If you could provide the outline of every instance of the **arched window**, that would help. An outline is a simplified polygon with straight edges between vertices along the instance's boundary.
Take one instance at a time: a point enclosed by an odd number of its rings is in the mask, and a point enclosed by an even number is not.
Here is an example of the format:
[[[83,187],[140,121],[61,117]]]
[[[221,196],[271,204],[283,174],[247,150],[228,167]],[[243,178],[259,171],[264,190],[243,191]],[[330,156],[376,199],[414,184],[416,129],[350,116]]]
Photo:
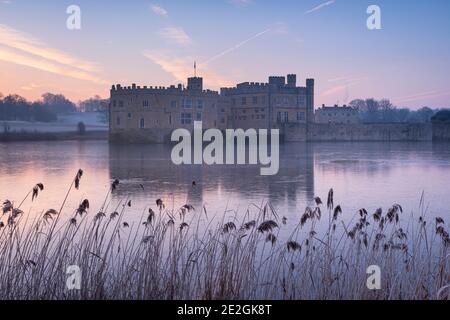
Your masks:
[[[145,128],[145,122],[144,118],[141,118],[140,121],[140,128],[143,129]]]

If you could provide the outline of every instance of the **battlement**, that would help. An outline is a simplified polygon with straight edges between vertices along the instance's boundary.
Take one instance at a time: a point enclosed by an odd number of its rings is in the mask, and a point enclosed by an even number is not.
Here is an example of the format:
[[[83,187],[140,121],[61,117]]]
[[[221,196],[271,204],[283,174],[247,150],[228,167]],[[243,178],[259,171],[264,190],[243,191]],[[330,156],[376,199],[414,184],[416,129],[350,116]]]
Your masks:
[[[168,87],[162,86],[137,86],[135,83],[130,86],[123,86],[119,84],[111,86],[111,95],[118,94],[200,94],[206,95],[217,96],[220,94],[216,91],[210,90],[203,90],[198,87],[193,88],[189,87],[187,88],[180,84],[176,86],[172,85]]]
[[[271,92],[288,93],[298,93],[305,92],[307,88],[314,87],[314,79],[306,79],[306,87],[300,87],[296,86],[296,74],[288,74],[287,77],[287,83],[285,77],[281,76],[270,76],[267,83],[251,82],[245,82],[238,84],[234,87],[226,88],[221,88],[220,91],[221,95],[232,95],[252,93],[267,93]]]

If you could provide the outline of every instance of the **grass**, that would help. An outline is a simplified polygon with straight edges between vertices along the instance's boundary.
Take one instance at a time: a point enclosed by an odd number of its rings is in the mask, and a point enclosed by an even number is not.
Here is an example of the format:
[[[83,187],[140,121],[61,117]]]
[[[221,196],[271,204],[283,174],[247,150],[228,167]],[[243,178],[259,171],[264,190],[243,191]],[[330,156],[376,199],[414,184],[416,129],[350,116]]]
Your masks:
[[[131,199],[124,199],[114,208],[110,209],[109,195],[121,187],[118,179],[112,182],[111,187],[99,212],[89,212],[89,200],[82,201],[76,212],[65,212],[65,205],[74,187],[79,189],[83,174],[82,169],[76,173],[59,210],[51,209],[34,218],[22,211],[21,207],[27,199],[35,200],[44,189],[44,184],[37,184],[16,207],[8,200],[3,203],[3,214],[0,224],[0,299],[450,299],[449,235],[444,220],[439,218],[428,221],[423,209],[418,217],[406,217],[401,206],[397,204],[384,213],[381,209],[372,214],[361,208],[350,221],[345,218],[340,205],[335,205],[332,189],[329,193],[325,205],[319,197],[314,199],[315,204],[299,215],[298,221],[292,221],[278,214],[268,203],[259,208],[257,215],[235,213],[233,218],[209,219],[205,208],[198,210],[187,204],[175,211],[166,209],[162,199],[157,199],[151,208],[143,208],[141,223],[129,225],[126,221],[126,212],[132,204]],[[368,290],[366,283],[368,276],[366,272],[369,265],[379,265],[381,272],[381,290]],[[81,286],[79,290],[68,290],[66,284],[68,278],[67,267],[77,264],[81,271]]]

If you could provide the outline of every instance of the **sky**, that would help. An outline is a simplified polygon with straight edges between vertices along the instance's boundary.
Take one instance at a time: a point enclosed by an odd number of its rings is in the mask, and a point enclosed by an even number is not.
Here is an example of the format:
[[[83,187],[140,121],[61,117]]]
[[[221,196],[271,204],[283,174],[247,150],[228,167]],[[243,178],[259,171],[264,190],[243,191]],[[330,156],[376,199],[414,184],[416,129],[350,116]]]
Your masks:
[[[198,75],[204,77],[204,86],[213,90],[243,82],[266,82],[269,75],[297,74],[297,83],[304,86],[306,78],[314,78],[316,82],[316,106],[347,103],[356,98],[389,98],[395,105],[415,109],[423,106],[450,107],[450,1],[436,0],[272,0],[217,0],[167,1],[47,0],[0,0],[0,92],[4,95],[15,93],[32,100],[39,99],[44,92],[61,93],[76,101],[96,96],[108,97],[111,84],[165,86],[186,82],[186,78],[194,74],[193,66],[196,61]],[[70,5],[77,5],[81,10],[81,30],[69,30],[65,24],[70,15],[65,12]],[[381,12],[381,30],[367,29],[368,5],[379,5]]]

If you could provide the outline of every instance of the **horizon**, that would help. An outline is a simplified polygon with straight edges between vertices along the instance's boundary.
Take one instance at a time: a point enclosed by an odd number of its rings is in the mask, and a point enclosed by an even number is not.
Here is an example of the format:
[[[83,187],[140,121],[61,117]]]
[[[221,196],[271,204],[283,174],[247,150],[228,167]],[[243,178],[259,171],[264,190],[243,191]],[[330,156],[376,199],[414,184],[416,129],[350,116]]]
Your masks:
[[[131,85],[166,86],[185,82],[187,77],[194,75],[194,61],[196,61],[198,76],[203,77],[206,88],[217,91],[222,87],[229,87],[244,82],[266,82],[269,75],[296,74],[300,86],[307,77],[316,79],[316,105],[344,105],[357,98],[389,99],[394,105],[415,110],[425,106],[435,109],[450,107],[450,102],[446,70],[450,70],[450,62],[446,57],[450,51],[450,45],[444,38],[450,24],[446,16],[450,3],[439,1],[416,2],[380,0],[382,30],[368,30],[366,26],[368,1],[326,1],[320,0],[284,1],[283,5],[257,0],[223,0],[212,3],[207,1],[180,4],[173,1],[135,1],[131,3],[115,3],[76,1],[81,10],[81,30],[70,30],[66,27],[68,0],[57,4],[47,0],[38,2],[9,0],[0,2],[0,65],[3,75],[0,79],[0,92],[4,95],[17,94],[31,101],[37,100],[46,92],[62,94],[75,103],[98,95],[106,99],[113,84]],[[117,21],[123,21],[119,29]]]

